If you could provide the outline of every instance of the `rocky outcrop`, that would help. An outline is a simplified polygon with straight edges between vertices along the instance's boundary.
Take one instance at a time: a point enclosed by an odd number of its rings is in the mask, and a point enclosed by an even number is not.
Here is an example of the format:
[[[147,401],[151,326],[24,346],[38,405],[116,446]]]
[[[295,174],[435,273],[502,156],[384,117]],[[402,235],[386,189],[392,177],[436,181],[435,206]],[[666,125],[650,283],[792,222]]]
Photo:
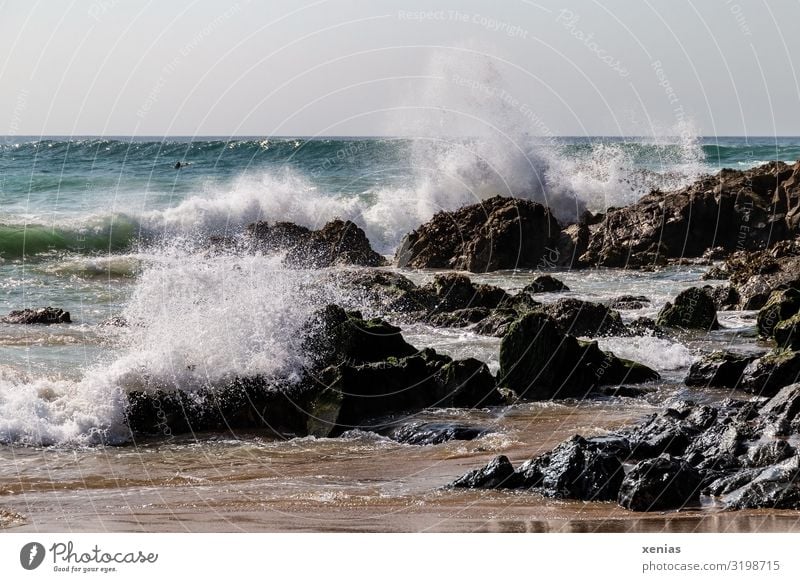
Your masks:
[[[330,305],[316,313],[306,324],[298,344],[307,356],[308,368],[301,377],[292,379],[259,377],[237,378],[220,386],[211,386],[189,393],[174,387],[153,386],[149,390],[130,393],[125,417],[134,434],[175,434],[192,431],[266,430],[282,436],[336,436],[352,428],[375,428],[376,419],[400,413],[414,412],[429,407],[469,407],[498,405],[505,401],[486,365],[473,359],[455,361],[430,349],[419,351],[405,341],[398,328],[378,319],[365,320],[356,312],[347,312],[338,306]]]
[[[43,307],[45,308],[16,310],[12,311],[6,316],[0,319],[1,323],[18,324],[52,324],[71,323],[70,313],[59,308]]]
[[[641,295],[623,295],[613,299],[609,302],[609,306],[611,309],[634,310],[642,309],[650,304],[650,300],[646,297]]]
[[[683,291],[675,298],[673,303],[668,302],[658,314],[657,325],[665,327],[711,330],[718,329],[719,325],[716,316],[716,307],[712,299],[703,289],[693,287]]]
[[[618,358],[611,353],[600,350],[596,342],[581,342],[574,337],[561,332],[556,321],[544,313],[534,311],[523,316],[512,325],[501,343],[499,380],[502,385],[512,390],[518,397],[529,400],[545,400],[555,398],[583,397],[597,386],[613,384],[645,382],[658,379],[659,375],[654,371],[640,364]]]
[[[793,287],[800,290],[800,239],[781,241],[768,250],[747,252],[742,250],[728,257],[723,264],[712,269],[704,276],[708,279],[729,279],[739,296],[737,309],[760,309],[765,305],[773,291]]]
[[[336,219],[326,224],[321,230],[312,231],[304,227],[285,222],[270,223],[259,222],[248,225],[246,232],[247,239],[256,248],[265,252],[285,252],[284,265],[297,268],[321,268],[339,265],[378,266],[385,264],[385,259],[371,248],[370,244],[363,230],[352,222]]]
[[[632,468],[626,475],[619,488],[618,501],[622,507],[635,511],[651,511],[677,509],[687,506],[698,505],[702,479],[700,472],[681,459],[675,459],[668,455],[662,455],[655,458],[642,461]]]
[[[800,456],[790,441],[800,434],[800,383],[785,387],[764,404],[731,400],[712,406],[684,402],[653,415],[640,424],[607,436],[588,439],[576,436],[514,469],[506,457],[499,457],[487,466],[469,473],[452,484],[460,487],[532,489],[548,495],[581,500],[616,499],[621,506],[634,511],[661,511],[697,506],[701,494],[710,496],[729,509],[754,508],[800,509]],[[622,465],[637,462],[627,473],[621,471]]]
[[[627,331],[619,313],[601,304],[581,300],[573,298],[564,298],[550,304],[540,306],[537,309],[549,315],[556,323],[562,333],[568,334],[578,337],[591,337],[621,335],[627,335]]]
[[[790,166],[781,162],[773,162],[747,171],[723,170],[714,176],[709,176],[679,190],[666,193],[654,191],[643,197],[633,205],[608,211],[598,229],[591,238],[586,253],[579,258],[582,263],[611,267],[642,267],[664,263],[670,259],[701,257],[707,250],[720,247],[728,252],[764,249],[779,241],[795,236],[800,230],[798,224],[800,209],[800,162]]]
[[[748,365],[755,360],[756,356],[747,356],[729,352],[715,351],[702,357],[691,365],[689,372],[684,381],[687,386],[701,386],[733,389],[738,387],[743,377],[744,372]]]
[[[772,396],[785,386],[800,381],[800,352],[785,348],[777,348],[748,364],[743,372],[740,387],[746,391],[763,396]]]
[[[518,268],[541,268],[549,252],[556,252],[561,230],[559,224],[546,207],[532,201],[497,196],[473,205],[467,206],[452,212],[439,212],[428,222],[406,236],[395,257],[399,267],[452,269],[479,272]]]
[[[525,286],[522,291],[531,295],[539,293],[565,292],[570,290],[563,282],[549,275],[536,276],[533,281]]]

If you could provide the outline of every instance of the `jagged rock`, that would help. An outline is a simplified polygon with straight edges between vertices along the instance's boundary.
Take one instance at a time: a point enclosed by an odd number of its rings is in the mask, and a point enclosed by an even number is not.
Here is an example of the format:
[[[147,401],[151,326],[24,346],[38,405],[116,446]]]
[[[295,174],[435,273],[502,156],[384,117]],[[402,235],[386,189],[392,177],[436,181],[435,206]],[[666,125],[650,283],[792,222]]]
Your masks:
[[[698,504],[702,480],[701,474],[683,460],[674,458],[669,455],[663,455],[642,461],[632,468],[622,482],[619,492],[618,501],[621,506],[634,511],[651,511],[675,509]]]
[[[520,316],[516,310],[510,309],[495,309],[485,318],[478,323],[473,329],[476,334],[498,337],[503,337],[511,326]]]
[[[727,494],[723,499],[726,507],[732,509],[760,508],[783,509],[795,509],[800,508],[800,457],[794,456],[779,463],[766,468],[748,482],[739,488]]]
[[[612,309],[634,310],[646,307],[651,302],[646,296],[622,295],[611,300],[608,306]]]
[[[721,285],[714,287],[707,285],[702,288],[709,294],[718,311],[725,311],[736,310],[741,300],[739,293],[733,285]]]
[[[706,278],[729,279],[736,287],[740,297],[737,308],[750,310],[763,308],[773,291],[789,287],[800,288],[800,239],[780,241],[770,249],[749,252],[739,251],[727,258],[722,266],[711,270],[706,274]]]
[[[347,312],[338,305],[329,305],[314,314],[304,325],[301,349],[306,353],[314,368],[319,369],[344,362],[359,364],[383,361],[390,357],[399,358],[415,354],[417,350],[405,341],[399,328],[379,319],[364,320],[358,312]]]
[[[682,189],[666,193],[654,191],[643,197],[633,205],[608,211],[597,232],[592,236],[586,253],[580,257],[582,263],[612,267],[639,267],[664,263],[668,259],[700,257],[709,249],[721,246],[729,252],[739,249],[761,249],[797,234],[798,176],[800,172],[800,162],[791,166],[781,162],[772,162],[747,171],[723,170],[716,175],[703,178]]]
[[[744,370],[756,357],[736,354],[729,352],[716,351],[705,355],[699,360],[694,362],[691,366],[688,374],[684,381],[689,386],[701,386],[727,388],[736,388],[741,381]]]
[[[800,350],[800,312],[774,326],[773,335],[779,346],[796,350]]]
[[[71,323],[70,313],[59,308],[43,307],[45,308],[16,310],[10,312],[7,316],[2,318],[2,323],[17,324],[52,324]]]
[[[757,318],[757,325],[759,333],[764,337],[771,337],[776,326],[783,321],[788,319],[800,312],[800,288],[789,287],[776,290],[771,293],[766,303],[759,311]]]
[[[510,297],[506,292],[498,287],[481,284],[476,285],[465,275],[452,273],[436,275],[431,283],[422,288],[435,296],[437,301],[435,310],[439,311],[450,312],[461,309],[478,308],[494,309],[509,301]]]
[[[394,426],[378,432],[400,443],[416,445],[433,445],[445,443],[454,440],[462,440],[466,441],[473,440],[486,434],[490,431],[486,428],[454,423],[445,423],[426,422],[422,423],[411,423]]]
[[[579,259],[587,250],[591,234],[590,225],[583,224],[573,224],[564,228],[560,234],[555,251],[549,249],[542,261],[541,268],[549,268],[557,266],[561,267],[576,268],[583,266]]]
[[[555,320],[543,313],[534,311],[523,316],[510,327],[501,344],[499,377],[501,384],[511,389],[522,398],[530,400],[542,400],[554,398],[583,397],[595,386],[624,383],[637,383],[658,379],[659,375],[654,371],[640,364],[618,358],[611,353],[600,350],[595,342],[580,342],[572,336],[562,334]]]
[[[539,268],[549,249],[557,249],[561,231],[558,223],[547,208],[532,201],[497,196],[473,205],[467,206],[453,212],[439,212],[428,222],[406,236],[396,254],[397,266],[412,268],[445,268],[478,272],[517,268]]]
[[[586,439],[577,435],[557,446],[550,452],[522,466],[519,472],[521,476],[525,476],[524,487],[539,487],[546,496],[593,501],[600,501],[616,499],[624,474],[623,466],[620,457],[625,458],[625,447],[611,446],[602,439]],[[537,481],[536,471],[541,476]]]
[[[582,336],[589,337],[619,335],[626,335],[627,331],[619,313],[599,303],[594,303],[573,298],[564,298],[553,303],[541,306],[538,309],[551,316],[558,326],[560,331],[578,337]]]
[[[786,441],[782,440],[775,440],[770,442],[765,443],[751,447],[746,455],[745,464],[749,467],[764,467],[778,463],[794,455],[796,450]]]
[[[248,225],[246,232],[248,238],[256,248],[268,252],[286,251],[284,265],[300,268],[322,268],[337,265],[379,266],[385,264],[384,258],[373,250],[363,230],[352,222],[336,219],[324,225],[322,229],[315,231],[291,223],[281,222],[270,224],[266,222],[258,222]]]
[[[512,465],[506,456],[500,455],[494,459],[488,464],[482,468],[471,471],[452,482],[450,486],[456,488],[480,488],[484,489],[513,488],[516,486],[516,476]]]
[[[318,394],[309,405],[309,433],[315,436],[328,437],[336,436],[349,429],[362,427],[365,420],[399,413],[416,411],[430,407],[469,407],[498,405],[506,401],[496,389],[494,380],[485,365],[475,360],[455,361],[428,348],[410,356],[360,365],[343,364],[326,368],[313,379],[319,387]]]
[[[539,293],[562,292],[569,291],[569,288],[561,281],[549,275],[541,275],[543,276],[538,276],[530,283],[524,287],[522,291],[531,295]]]
[[[749,392],[764,396],[773,396],[783,387],[800,381],[800,351],[793,351],[789,349],[778,348],[751,362],[744,370],[740,387]]]
[[[331,274],[331,278],[337,283],[348,290],[348,294],[359,304],[370,306],[381,312],[389,314],[399,314],[426,313],[432,311],[437,303],[436,297],[428,290],[422,288],[403,275],[382,270],[369,269],[354,271],[337,271]]]
[[[784,387],[761,407],[759,413],[762,420],[763,427],[773,434],[784,435],[800,432],[800,384],[791,384]]]
[[[661,337],[666,335],[665,330],[658,326],[653,318],[645,317],[639,317],[629,323],[627,327],[628,333],[634,336],[648,336]]]
[[[698,329],[713,330],[719,328],[716,313],[716,307],[712,299],[700,288],[693,287],[683,291],[675,298],[674,303],[668,302],[659,313],[656,325],[689,329]]]

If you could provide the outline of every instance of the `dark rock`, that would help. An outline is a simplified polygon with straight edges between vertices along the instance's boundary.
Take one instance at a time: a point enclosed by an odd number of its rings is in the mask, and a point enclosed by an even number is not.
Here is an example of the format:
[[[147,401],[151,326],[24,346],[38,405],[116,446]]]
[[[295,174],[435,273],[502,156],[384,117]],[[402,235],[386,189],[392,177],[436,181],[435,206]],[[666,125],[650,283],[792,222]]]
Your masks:
[[[451,312],[435,313],[429,316],[426,320],[430,325],[437,327],[452,327],[456,328],[469,326],[476,323],[480,322],[489,316],[491,312],[488,308],[476,307],[474,308],[459,309]]]
[[[632,468],[625,477],[620,487],[618,501],[621,506],[634,511],[651,511],[677,509],[698,504],[702,480],[701,474],[683,460],[674,458],[668,455],[663,455],[642,461]]]
[[[506,456],[500,455],[494,459],[483,468],[474,470],[460,477],[451,483],[450,486],[456,488],[480,488],[484,489],[515,488],[517,478],[512,465]]]
[[[647,389],[625,386],[606,386],[599,389],[600,394],[611,397],[618,397],[637,398],[645,396],[650,393]]]
[[[314,377],[318,394],[308,405],[310,434],[326,437],[337,436],[346,430],[363,427],[365,421],[394,414],[412,412],[431,407],[476,407],[502,404],[505,400],[495,386],[495,382],[485,365],[475,360],[454,361],[429,349],[410,356],[360,365],[344,364],[327,368]]]
[[[763,396],[772,396],[778,393],[781,388],[800,381],[800,351],[793,351],[789,349],[778,348],[751,362],[744,370],[740,387],[746,391]]]
[[[718,311],[728,311],[737,309],[741,299],[739,294],[735,287],[731,285],[721,285],[714,287],[707,285],[702,288],[709,294]]]
[[[591,234],[589,225],[585,224],[573,224],[568,226],[561,231],[555,251],[548,249],[540,264],[540,268],[551,268],[557,266],[561,267],[576,268],[584,266],[580,261],[580,257],[587,251]]]
[[[700,288],[693,287],[683,291],[675,298],[674,303],[667,303],[658,314],[657,325],[668,327],[674,327],[688,329],[699,329],[712,330],[720,328],[716,316],[716,307],[712,299]]]
[[[315,231],[288,222],[279,222],[272,224],[265,222],[258,222],[247,225],[246,236],[257,249],[267,252],[287,252],[283,263],[288,266],[302,268],[322,268],[337,265],[379,266],[385,264],[384,258],[373,250],[363,230],[352,222],[336,219],[326,224],[322,229]]]
[[[800,384],[791,384],[784,387],[761,407],[759,414],[764,428],[770,428],[769,432],[780,435],[789,435],[800,431]]]
[[[627,329],[629,334],[636,336],[646,336],[661,337],[666,335],[664,330],[656,324],[656,323],[652,318],[646,317],[639,317],[628,324]]]
[[[727,508],[735,509],[758,508],[783,509],[800,509],[800,457],[794,456],[775,465],[765,468],[756,476],[744,485],[726,495],[723,500]]]
[[[742,487],[754,479],[761,471],[761,469],[743,469],[720,477],[711,482],[708,486],[704,488],[703,493],[708,495],[717,496],[724,495]]]
[[[577,337],[581,336],[590,337],[618,335],[627,335],[627,331],[619,313],[601,304],[581,300],[573,298],[564,298],[552,303],[537,308],[552,317],[562,333],[569,334]]]
[[[782,321],[774,327],[773,335],[779,346],[796,350],[800,350],[800,312],[791,317]]]
[[[766,303],[759,311],[757,318],[757,325],[760,335],[767,338],[772,336],[775,329],[780,323],[791,318],[800,312],[800,288],[790,287],[776,290],[771,293]]]
[[[705,355],[699,360],[692,364],[688,374],[684,381],[689,386],[701,386],[727,388],[735,388],[739,385],[745,368],[754,360],[756,356],[746,356],[728,352],[716,351]]]
[[[455,440],[470,441],[489,433],[488,429],[455,423],[445,423],[425,422],[423,423],[412,423],[393,426],[379,433],[401,443],[415,445],[433,445],[440,444]]]
[[[728,257],[721,267],[712,269],[705,278],[729,279],[736,287],[740,298],[737,308],[746,310],[759,309],[764,306],[773,291],[786,288],[800,288],[800,238],[790,241],[782,241],[769,249],[749,252],[739,251]]]
[[[427,313],[433,310],[438,301],[430,291],[418,286],[408,278],[400,274],[381,270],[369,269],[354,271],[336,271],[330,275],[340,286],[348,289],[348,293],[358,304],[371,306],[381,312],[389,314],[406,314]]]
[[[431,283],[422,288],[436,298],[435,310],[446,312],[471,308],[480,308],[493,309],[501,306],[510,300],[510,296],[503,290],[497,287],[480,284],[476,285],[465,275],[452,273],[436,275]]]
[[[591,238],[587,251],[580,259],[582,263],[611,267],[639,267],[661,264],[668,259],[700,257],[709,249],[721,247],[730,252],[740,249],[752,250],[765,248],[778,241],[794,236],[798,229],[795,218],[789,219],[789,212],[796,213],[797,177],[800,172],[800,163],[790,166],[780,162],[772,162],[747,171],[723,170],[716,175],[703,178],[682,189],[667,193],[653,191],[632,205],[608,211],[598,230]]]
[[[611,353],[601,351],[595,342],[588,343],[579,341],[572,336],[562,334],[554,320],[544,313],[532,312],[525,315],[513,324],[503,339],[500,350],[500,382],[523,398],[531,400],[542,400],[554,398],[583,397],[595,386],[624,383],[636,383],[659,379],[658,373],[642,365],[618,358]]]
[[[782,440],[775,440],[773,441],[754,446],[750,448],[746,456],[746,460],[745,464],[749,467],[764,467],[778,463],[794,455],[796,450],[787,442]]]
[[[529,294],[557,292],[564,292],[569,291],[569,288],[561,281],[549,275],[541,275],[543,276],[538,276],[530,283],[524,287],[522,291]]]
[[[575,436],[559,445],[549,453],[542,456],[536,464],[542,478],[536,486],[540,487],[545,495],[557,497],[590,501],[602,501],[616,499],[624,474],[619,448],[612,449],[603,441],[592,441],[579,436]],[[522,466],[521,474],[531,475],[531,467]],[[526,484],[532,486],[529,476]]]
[[[329,305],[312,315],[304,325],[302,347],[315,368],[319,369],[344,362],[358,364],[383,361],[390,357],[399,358],[414,354],[418,351],[405,341],[399,328],[379,319],[364,320],[358,312],[347,312],[337,305]]]
[[[503,337],[511,326],[519,317],[519,313],[512,309],[498,309],[492,310],[489,315],[478,323],[473,329],[476,334],[498,337]]]
[[[480,203],[464,207],[454,212],[439,212],[428,222],[406,236],[396,254],[397,266],[412,268],[445,268],[478,272],[518,268],[540,268],[550,249],[557,249],[561,232],[559,224],[546,207],[531,201],[497,196]]]
[[[52,324],[71,323],[70,313],[59,308],[43,307],[45,308],[16,310],[12,311],[0,321],[11,324]]]
[[[648,305],[650,301],[647,297],[639,295],[640,296],[628,295],[622,295],[622,296],[615,298],[608,304],[611,309],[619,309],[630,310],[641,309]]]

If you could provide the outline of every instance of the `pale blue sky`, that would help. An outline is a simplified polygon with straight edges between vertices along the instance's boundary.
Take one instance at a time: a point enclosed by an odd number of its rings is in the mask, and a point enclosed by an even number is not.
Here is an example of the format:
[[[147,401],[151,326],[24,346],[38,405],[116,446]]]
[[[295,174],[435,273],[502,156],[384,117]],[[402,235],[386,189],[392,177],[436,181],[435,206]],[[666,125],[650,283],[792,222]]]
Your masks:
[[[215,135],[352,135],[440,133],[475,133],[488,126],[513,126],[535,134],[586,135],[678,133],[685,130],[708,135],[800,135],[800,86],[794,60],[800,59],[800,0],[609,0],[533,1],[521,0],[413,2],[339,0],[258,2],[105,0],[0,0],[0,134]]]

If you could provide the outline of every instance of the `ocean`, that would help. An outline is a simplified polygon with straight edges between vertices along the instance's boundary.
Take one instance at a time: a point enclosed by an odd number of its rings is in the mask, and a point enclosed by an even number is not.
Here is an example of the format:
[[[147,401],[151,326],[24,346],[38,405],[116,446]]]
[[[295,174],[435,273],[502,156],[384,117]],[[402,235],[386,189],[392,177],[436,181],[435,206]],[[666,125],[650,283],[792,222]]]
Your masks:
[[[50,530],[339,530],[356,531],[417,530],[588,531],[617,522],[619,509],[605,504],[553,503],[500,492],[441,493],[441,485],[501,451],[516,462],[577,433],[594,434],[638,419],[675,399],[716,400],[728,395],[688,389],[680,382],[700,351],[733,346],[740,351],[764,351],[755,341],[753,312],[721,312],[722,331],[681,340],[651,337],[602,339],[600,347],[655,367],[664,377],[653,394],[635,404],[618,398],[580,403],[532,403],[496,410],[428,410],[420,418],[457,420],[493,428],[485,438],[428,447],[402,445],[366,432],[335,439],[270,440],[247,434],[202,435],[134,441],[124,423],[125,392],[167,385],[188,392],[221,384],[238,375],[266,374],[290,377],[305,364],[293,341],[306,318],[326,301],[374,313],[339,286],[328,271],[285,270],[276,256],[207,253],[207,237],[233,235],[253,220],[289,221],[315,228],[338,216],[361,225],[375,249],[390,258],[404,235],[435,214],[499,194],[529,198],[549,204],[561,221],[631,203],[652,189],[674,189],[722,168],[746,169],[771,160],[796,161],[800,156],[800,138],[533,138],[504,149],[482,139],[382,138],[58,138],[5,137],[0,148],[0,316],[14,309],[54,306],[70,311],[73,324],[45,326],[0,325],[0,526]],[[653,315],[679,291],[700,283],[704,267],[682,267],[653,272],[594,270],[557,273],[572,290],[546,298],[575,297],[597,301],[633,293],[651,298],[649,307],[622,316]],[[618,522],[616,531],[661,531],[790,529],[797,526],[792,514],[741,512],[707,521],[706,508],[672,521],[652,516]],[[497,370],[499,341],[459,329],[439,329],[419,324],[404,327],[404,335],[415,347],[431,347],[455,357],[477,357]],[[536,273],[511,271],[474,276],[476,280],[519,291]],[[432,272],[404,273],[419,283],[431,279]],[[129,323],[123,327],[108,324],[120,316]]]

